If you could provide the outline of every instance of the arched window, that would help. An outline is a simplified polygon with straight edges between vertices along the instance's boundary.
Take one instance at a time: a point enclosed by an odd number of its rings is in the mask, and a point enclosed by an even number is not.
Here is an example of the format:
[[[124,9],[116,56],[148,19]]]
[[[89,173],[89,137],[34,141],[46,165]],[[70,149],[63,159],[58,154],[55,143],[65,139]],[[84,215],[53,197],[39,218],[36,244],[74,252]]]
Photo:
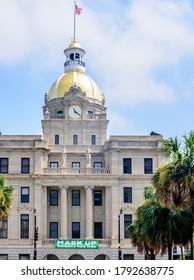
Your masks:
[[[77,52],[75,55],[75,59],[80,59],[80,56]]]
[[[71,53],[70,55],[70,59],[73,60],[74,60],[74,53]]]

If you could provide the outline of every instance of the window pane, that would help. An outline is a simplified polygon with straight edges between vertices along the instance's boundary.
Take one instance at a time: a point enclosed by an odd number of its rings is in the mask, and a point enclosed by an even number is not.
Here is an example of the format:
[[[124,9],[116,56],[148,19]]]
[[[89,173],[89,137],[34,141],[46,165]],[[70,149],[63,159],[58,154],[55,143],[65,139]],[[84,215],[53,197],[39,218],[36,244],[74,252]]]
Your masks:
[[[70,59],[73,60],[74,60],[74,53],[71,53],[70,55]]]
[[[100,190],[94,190],[94,205],[97,206],[102,206],[102,191]]]
[[[78,135],[73,135],[73,145],[78,145]]]
[[[132,222],[132,215],[130,214],[125,214],[124,217],[124,238],[129,238],[127,228]]]
[[[72,167],[75,168],[80,168],[80,162],[72,162]]]
[[[58,168],[58,162],[50,162],[50,168]]]
[[[20,237],[23,238],[29,238],[29,215],[27,214],[22,214],[21,217],[21,230]]]
[[[5,221],[1,219],[0,222],[0,239],[8,238],[7,237],[8,223],[6,219]]]
[[[58,206],[58,190],[50,190],[50,206]]]
[[[88,118],[90,118],[90,120],[93,116],[94,112],[92,111],[88,111]]]
[[[24,174],[29,174],[30,172],[30,159],[28,158],[21,158],[21,173]]]
[[[72,222],[72,238],[80,238],[80,223],[78,222]]]
[[[80,173],[80,168],[79,170],[80,166],[80,162],[72,162],[73,173],[76,174]]]
[[[102,238],[102,222],[94,222],[94,238]]]
[[[0,254],[0,260],[8,260],[8,254]]]
[[[8,158],[0,158],[0,173],[5,174],[9,173],[8,172]]]
[[[94,165],[93,173],[96,174],[101,174],[103,172],[102,169],[102,162],[94,162],[93,167]]]
[[[21,187],[21,203],[29,203],[29,187]]]
[[[30,255],[28,254],[19,254],[19,260],[30,260]]]
[[[130,187],[124,187],[124,203],[132,203],[132,188]]]
[[[102,168],[102,162],[94,162],[94,168]]]
[[[131,158],[123,158],[123,173],[126,174],[131,174],[132,173],[131,162],[132,162]]]
[[[91,135],[91,143],[92,145],[96,145],[96,135]]]
[[[80,190],[72,190],[72,206],[80,206]]]
[[[80,57],[81,56],[77,53],[75,53],[75,59],[79,59]]]
[[[145,158],[144,161],[144,173],[147,174],[152,174],[153,172],[153,159],[151,158]]]
[[[50,238],[58,238],[58,222],[50,222]]]
[[[59,135],[55,135],[55,144],[58,145],[59,143]]]

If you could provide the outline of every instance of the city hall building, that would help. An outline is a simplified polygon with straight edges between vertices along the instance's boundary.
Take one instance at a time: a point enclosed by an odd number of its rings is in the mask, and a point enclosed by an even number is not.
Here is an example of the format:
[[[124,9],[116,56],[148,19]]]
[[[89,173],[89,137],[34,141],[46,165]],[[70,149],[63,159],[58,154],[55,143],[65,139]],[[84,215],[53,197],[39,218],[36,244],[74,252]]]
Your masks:
[[[64,51],[66,59],[64,66],[64,72],[53,84],[44,99],[42,127],[43,135],[0,135],[0,176],[5,176],[8,185],[14,186],[14,202],[8,220],[0,222],[0,259],[16,260],[21,259],[33,259],[35,255],[38,260],[48,260],[52,259],[67,260],[118,260],[119,251],[123,259],[145,259],[144,255],[139,253],[132,245],[127,233],[127,228],[135,218],[136,208],[143,203],[145,187],[149,185],[153,173],[164,160],[159,149],[164,138],[160,135],[155,133],[143,136],[111,136],[107,140],[107,129],[108,123],[104,96],[98,86],[91,77],[86,74],[84,59],[85,51],[75,39]],[[34,241],[38,234],[38,242]],[[158,260],[162,256],[156,256]]]

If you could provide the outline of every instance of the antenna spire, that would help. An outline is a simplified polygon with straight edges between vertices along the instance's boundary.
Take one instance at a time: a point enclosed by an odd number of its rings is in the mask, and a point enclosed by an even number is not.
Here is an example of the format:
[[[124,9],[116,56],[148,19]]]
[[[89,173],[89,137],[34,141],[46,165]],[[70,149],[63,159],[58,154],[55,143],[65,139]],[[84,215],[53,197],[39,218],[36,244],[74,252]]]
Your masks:
[[[74,34],[73,39],[75,42],[76,38],[76,15],[80,15],[81,14],[83,9],[77,6],[76,1],[74,1]]]

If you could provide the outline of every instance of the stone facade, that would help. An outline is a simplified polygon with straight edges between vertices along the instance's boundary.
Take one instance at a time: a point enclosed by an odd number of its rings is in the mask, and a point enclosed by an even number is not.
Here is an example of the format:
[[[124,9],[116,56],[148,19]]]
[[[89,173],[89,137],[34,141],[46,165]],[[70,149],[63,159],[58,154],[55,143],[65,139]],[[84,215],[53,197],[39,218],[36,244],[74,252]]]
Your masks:
[[[0,174],[7,178],[7,184],[14,186],[14,202],[8,222],[0,230],[0,258],[17,259],[33,259],[34,253],[34,233],[35,221],[38,228],[39,237],[37,244],[37,259],[118,259],[118,231],[119,227],[118,218],[120,216],[120,234],[123,259],[144,259],[143,255],[139,254],[132,246],[125,232],[125,228],[134,218],[135,210],[144,200],[144,188],[149,185],[152,174],[164,160],[159,150],[163,139],[161,135],[136,136],[111,136],[108,140],[106,134],[108,122],[106,114],[105,100],[103,94],[91,91],[97,87],[84,72],[85,65],[80,59],[85,53],[75,41],[65,51],[67,68],[63,77],[65,86],[70,82],[69,90],[60,97],[59,92],[63,86],[60,78],[45,98],[43,109],[44,116],[42,121],[43,135],[22,136],[10,135],[0,135]],[[55,240],[98,240],[100,248],[94,249],[59,249],[55,247]],[[91,89],[87,86],[86,77],[91,83]],[[72,59],[71,54],[77,55],[79,59]],[[81,73],[84,79],[78,79]],[[36,217],[33,213],[36,208]],[[71,82],[70,75],[73,77]]]

